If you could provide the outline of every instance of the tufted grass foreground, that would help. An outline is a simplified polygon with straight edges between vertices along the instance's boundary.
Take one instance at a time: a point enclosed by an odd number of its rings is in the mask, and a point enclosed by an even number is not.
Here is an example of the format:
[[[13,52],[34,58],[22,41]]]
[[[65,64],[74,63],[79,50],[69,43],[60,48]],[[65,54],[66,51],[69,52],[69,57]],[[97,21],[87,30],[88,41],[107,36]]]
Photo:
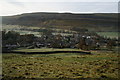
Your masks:
[[[94,54],[90,55],[82,55],[78,53],[66,53],[48,54],[22,54],[8,53],[4,53],[2,58],[2,62],[3,74],[2,72],[3,78],[9,78],[11,78],[9,77],[16,78],[118,78],[118,69],[119,71],[118,64],[118,57],[119,57],[117,53],[112,51],[90,51]]]

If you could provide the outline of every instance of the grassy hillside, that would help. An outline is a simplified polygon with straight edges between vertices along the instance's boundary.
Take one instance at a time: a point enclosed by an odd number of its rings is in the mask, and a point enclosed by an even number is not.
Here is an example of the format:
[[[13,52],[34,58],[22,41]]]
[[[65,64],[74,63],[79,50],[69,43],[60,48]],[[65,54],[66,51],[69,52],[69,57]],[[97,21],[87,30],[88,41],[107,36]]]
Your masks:
[[[112,13],[105,13],[107,14],[103,13],[99,14],[100,13],[92,14],[80,14],[64,13],[28,13],[19,15],[11,16],[5,16],[1,17],[3,18],[3,24],[15,25],[30,26],[46,27],[50,27],[66,29],[70,29],[74,27],[77,27],[89,29],[91,31],[116,31],[117,29],[117,18],[118,14]]]
[[[7,80],[10,78],[14,79],[15,78],[19,79],[26,78],[118,78],[118,54],[114,52],[108,51],[92,51],[93,55],[81,55],[78,53],[66,53],[48,54],[34,54],[28,55],[30,54],[23,55],[25,54],[12,54],[14,53],[8,54],[3,54],[3,66],[2,64],[3,70],[3,77]]]

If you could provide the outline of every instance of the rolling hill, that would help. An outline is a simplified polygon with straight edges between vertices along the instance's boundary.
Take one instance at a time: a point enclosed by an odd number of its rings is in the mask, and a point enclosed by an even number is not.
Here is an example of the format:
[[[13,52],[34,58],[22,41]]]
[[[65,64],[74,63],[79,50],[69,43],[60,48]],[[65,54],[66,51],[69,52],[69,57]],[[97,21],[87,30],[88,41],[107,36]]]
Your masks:
[[[5,24],[10,25],[14,25],[29,26],[27,27],[31,26],[46,27],[53,28],[68,29],[72,29],[74,27],[84,28],[89,30],[90,31],[117,31],[118,29],[118,16],[117,18],[118,14],[116,13],[103,13],[87,14],[80,14],[64,13],[48,13],[42,12],[39,12],[35,13],[25,13],[20,15],[8,16],[2,16],[2,23]]]

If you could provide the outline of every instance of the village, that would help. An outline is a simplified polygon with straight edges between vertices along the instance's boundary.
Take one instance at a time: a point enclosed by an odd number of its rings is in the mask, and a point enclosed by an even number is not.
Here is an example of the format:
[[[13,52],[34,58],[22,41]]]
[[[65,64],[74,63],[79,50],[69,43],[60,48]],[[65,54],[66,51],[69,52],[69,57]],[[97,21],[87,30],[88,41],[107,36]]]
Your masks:
[[[19,48],[25,48],[29,49],[40,48],[62,48],[60,49],[65,48],[73,48],[71,49],[75,48],[85,50],[94,50],[104,48],[110,49],[111,50],[114,46],[118,46],[118,41],[117,39],[113,39],[107,38],[100,36],[94,32],[83,31],[75,33],[73,33],[71,32],[72,35],[68,35],[56,34],[52,34],[54,33],[49,30],[47,30],[39,37],[38,37],[33,34],[29,34],[21,35],[18,33],[14,31],[10,31],[6,32],[7,31],[2,31],[2,37],[3,35],[2,40],[3,38],[2,46],[3,52],[7,50],[11,50]]]

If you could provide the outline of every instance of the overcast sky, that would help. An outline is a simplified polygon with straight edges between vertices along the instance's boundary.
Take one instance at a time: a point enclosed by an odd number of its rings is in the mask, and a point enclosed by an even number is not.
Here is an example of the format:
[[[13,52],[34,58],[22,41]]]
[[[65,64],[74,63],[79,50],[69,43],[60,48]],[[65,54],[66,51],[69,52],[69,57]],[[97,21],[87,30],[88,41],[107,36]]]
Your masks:
[[[117,13],[118,11],[118,4],[119,0],[102,0],[104,1],[100,0],[88,0],[90,1],[86,0],[1,0],[0,3],[0,16],[6,16],[20,14],[24,13],[39,12],[57,12],[61,13],[65,12],[78,13]]]

